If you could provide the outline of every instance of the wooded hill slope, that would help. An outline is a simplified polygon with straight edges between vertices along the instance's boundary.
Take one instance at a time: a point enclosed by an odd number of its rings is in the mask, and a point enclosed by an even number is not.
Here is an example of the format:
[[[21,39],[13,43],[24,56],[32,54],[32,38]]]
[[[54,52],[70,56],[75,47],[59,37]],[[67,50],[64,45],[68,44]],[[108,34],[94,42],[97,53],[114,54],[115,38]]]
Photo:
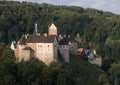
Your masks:
[[[63,34],[70,35],[74,37],[75,37],[77,33],[79,33],[83,43],[79,44],[79,47],[88,48],[90,44],[92,48],[97,49],[97,53],[101,55],[103,59],[103,64],[101,68],[109,75],[103,74],[105,73],[101,74],[101,73],[102,72],[97,70],[97,68],[93,66],[93,67],[83,60],[75,58],[76,59],[74,62],[74,55],[73,58],[73,64],[76,63],[76,65],[72,67],[81,67],[76,70],[77,71],[79,75],[74,77],[72,80],[71,75],[66,75],[67,78],[68,76],[72,81],[76,81],[75,85],[79,84],[84,85],[98,85],[98,81],[100,85],[106,85],[104,84],[111,85],[120,85],[120,74],[119,70],[120,66],[120,15],[117,15],[109,12],[105,12],[95,9],[93,9],[89,8],[85,9],[81,7],[71,6],[58,6],[47,4],[42,4],[32,3],[22,2],[4,1],[0,1],[0,55],[0,74],[4,77],[0,77],[0,81],[1,85],[7,83],[9,85],[13,85],[17,81],[16,85],[19,85],[19,83],[28,85],[29,81],[30,82],[34,83],[30,85],[36,85],[40,82],[44,84],[42,85],[46,85],[49,84],[45,82],[53,82],[50,84],[53,85],[52,83],[58,83],[57,85],[66,85],[66,83],[64,82],[59,82],[59,81],[71,81],[65,79],[65,75],[62,75],[61,75],[64,68],[63,69],[59,71],[57,70],[58,73],[61,72],[60,75],[55,76],[56,80],[58,77],[58,82],[56,81],[56,82],[51,81],[51,77],[50,75],[54,76],[54,68],[52,72],[50,68],[45,67],[46,72],[41,73],[41,75],[46,74],[43,78],[39,77],[38,74],[43,71],[40,68],[44,70],[41,65],[38,65],[41,63],[36,64],[38,62],[33,62],[34,64],[27,62],[19,65],[19,64],[14,63],[14,56],[11,52],[8,46],[9,46],[12,40],[19,40],[19,39],[22,35],[27,33],[31,34],[34,33],[34,25],[37,21],[38,25],[38,30],[41,34],[43,33],[47,33],[48,27],[50,23],[54,22],[55,24],[58,28],[59,34]],[[24,82],[23,80],[27,80],[28,76],[32,80]],[[29,76],[28,74],[30,74],[28,70],[32,70],[30,71],[34,73]],[[35,70],[29,69],[32,67],[37,70]],[[62,67],[61,62],[59,68],[61,68]],[[45,78],[45,80],[41,81],[39,80]],[[99,77],[100,78],[95,79],[98,75]],[[13,82],[10,82],[12,78]],[[89,78],[85,78],[87,77],[87,74]],[[65,80],[60,80],[62,78]],[[99,71],[100,72],[100,77],[99,75]],[[96,74],[95,76],[92,74]],[[81,61],[81,63],[78,62]],[[95,82],[91,82],[94,81],[95,80]],[[49,76],[50,78],[47,77]],[[88,82],[83,82],[86,81]]]

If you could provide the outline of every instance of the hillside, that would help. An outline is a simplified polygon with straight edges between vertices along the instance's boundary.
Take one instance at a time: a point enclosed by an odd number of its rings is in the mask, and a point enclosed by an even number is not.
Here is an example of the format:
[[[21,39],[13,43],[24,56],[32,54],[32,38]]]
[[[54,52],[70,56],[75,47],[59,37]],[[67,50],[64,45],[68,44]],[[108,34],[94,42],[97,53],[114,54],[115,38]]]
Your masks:
[[[81,84],[79,85],[99,85],[99,81],[98,81],[101,74],[105,74],[100,68],[94,65],[89,64],[89,63],[82,58],[81,57],[80,55],[75,56],[77,55],[71,55],[70,57],[70,61],[75,67],[73,68],[77,68],[78,72],[77,75],[76,80],[79,84],[77,85]]]
[[[89,33],[89,28],[93,33],[90,38],[91,40],[92,35],[95,35],[94,32],[103,30],[108,31],[108,33],[102,37],[106,37],[105,38],[111,35],[112,37],[116,37],[118,34],[119,36],[119,31],[115,36],[114,33],[115,32],[111,33],[111,32],[109,33],[109,30],[114,30],[116,33],[119,26],[119,20],[120,16],[107,12],[99,11],[95,9],[89,9],[91,8],[84,9],[80,7],[75,7],[61,6],[57,6],[46,4],[36,4],[24,2],[23,3],[17,2],[0,2],[0,16],[1,14],[0,19],[1,20],[0,27],[3,27],[1,28],[0,29],[4,32],[2,33],[1,34],[1,38],[5,36],[7,38],[5,39],[1,39],[6,42],[10,42],[13,38],[12,36],[17,35],[14,39],[18,39],[23,33],[33,33],[34,27],[34,25],[37,21],[39,28],[39,32],[42,33],[47,32],[47,30],[49,23],[54,22],[57,26],[58,27],[61,34],[70,34],[74,36],[78,32],[83,36],[86,38],[89,38],[86,36],[86,31],[88,31],[87,33]],[[3,33],[6,32],[7,30],[7,33]],[[13,32],[14,30],[14,34]],[[9,34],[9,38],[8,36]],[[106,27],[106,30],[105,29]]]
[[[2,83],[2,85],[6,85],[3,83],[7,83],[10,85],[9,83],[12,79],[11,85],[16,82],[23,84],[29,85],[28,83],[31,82],[33,83],[31,85],[37,85],[38,83],[42,83],[43,85],[47,85],[47,84],[52,82],[54,83],[50,85],[53,85],[57,83],[57,85],[66,85],[66,83],[64,82],[59,82],[58,83],[56,79],[58,78],[58,81],[66,81],[68,84],[68,81],[71,81],[71,85],[72,85],[72,82],[78,82],[78,85],[82,82],[82,85],[97,85],[99,80],[100,85],[106,85],[104,84],[111,85],[109,84],[116,85],[120,85],[119,69],[120,67],[119,62],[120,64],[120,15],[116,15],[112,13],[108,12],[104,12],[96,9],[93,9],[89,8],[85,9],[81,7],[71,6],[57,6],[49,4],[43,3],[45,4],[30,3],[24,2],[2,1],[0,1],[0,52],[1,50],[0,57],[0,70],[0,75],[5,77],[4,78],[0,77],[0,83]],[[96,49],[97,53],[101,55],[103,59],[103,66],[101,67],[106,73],[105,75],[100,69],[95,66],[91,65],[84,60],[78,57],[70,57],[72,58],[71,62],[73,62],[73,65],[68,65],[67,63],[67,66],[71,68],[76,67],[75,70],[75,76],[72,75],[70,70],[70,75],[66,74],[66,70],[63,62],[62,66],[61,63],[57,65],[55,64],[55,70],[50,68],[46,67],[46,65],[44,69],[39,61],[36,65],[36,63],[32,61],[32,63],[22,63],[18,64],[14,63],[13,53],[10,51],[9,46],[12,40],[18,41],[17,40],[24,34],[28,34],[26,33],[32,34],[34,31],[34,25],[37,21],[38,25],[38,30],[40,34],[46,33],[49,25],[52,21],[58,27],[59,33],[60,34],[65,35],[63,34],[70,35],[75,38],[77,33],[79,33],[82,41],[79,45],[79,47],[88,48],[92,48]],[[42,78],[38,76],[42,75],[43,77],[43,74],[47,74]],[[31,81],[26,81],[28,77]],[[61,75],[63,71],[63,74],[65,71],[65,75]],[[56,77],[52,79],[51,75]],[[34,73],[29,76],[30,72]],[[56,65],[59,69],[56,70]],[[55,80],[56,82],[54,82],[50,80]],[[45,80],[41,81],[40,80],[44,79],[45,77]],[[57,73],[61,73],[58,76]],[[25,78],[26,82],[23,81]],[[11,69],[15,69],[16,70],[11,70]],[[32,70],[32,69],[36,69],[37,70]],[[6,82],[4,81],[9,80]],[[74,70],[71,71],[74,72]],[[68,78],[68,80],[65,79]],[[53,66],[54,68],[54,63]],[[64,68],[61,67],[63,66]],[[90,81],[95,81],[93,82]],[[15,84],[18,85],[20,84]]]

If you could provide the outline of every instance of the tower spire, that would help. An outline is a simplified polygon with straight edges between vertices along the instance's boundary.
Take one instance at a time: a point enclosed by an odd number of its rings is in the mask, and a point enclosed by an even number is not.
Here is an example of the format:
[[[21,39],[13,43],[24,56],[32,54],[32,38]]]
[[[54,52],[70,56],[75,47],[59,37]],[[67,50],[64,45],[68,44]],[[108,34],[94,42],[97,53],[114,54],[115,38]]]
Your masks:
[[[39,33],[38,32],[37,22],[36,24],[35,22],[35,34]]]

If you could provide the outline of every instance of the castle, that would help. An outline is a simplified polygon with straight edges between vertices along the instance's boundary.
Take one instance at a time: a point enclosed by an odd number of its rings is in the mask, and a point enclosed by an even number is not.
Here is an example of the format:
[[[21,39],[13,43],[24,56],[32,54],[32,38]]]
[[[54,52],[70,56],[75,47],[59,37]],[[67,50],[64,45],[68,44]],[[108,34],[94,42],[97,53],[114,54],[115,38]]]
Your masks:
[[[48,34],[45,34],[41,35],[41,34],[37,32],[37,24],[35,24],[35,33],[31,35],[27,34],[22,36],[18,42],[17,43],[13,42],[12,41],[11,48],[13,51],[14,49],[15,56],[17,61],[19,62],[24,61],[28,61],[33,58],[37,58],[37,59],[42,61],[46,64],[48,65],[53,61],[57,61],[58,59],[58,53],[60,53],[66,62],[69,62],[69,52],[74,53],[77,51],[77,42],[69,36],[68,37],[59,35],[58,37],[58,30],[54,23],[52,23],[48,28]]]

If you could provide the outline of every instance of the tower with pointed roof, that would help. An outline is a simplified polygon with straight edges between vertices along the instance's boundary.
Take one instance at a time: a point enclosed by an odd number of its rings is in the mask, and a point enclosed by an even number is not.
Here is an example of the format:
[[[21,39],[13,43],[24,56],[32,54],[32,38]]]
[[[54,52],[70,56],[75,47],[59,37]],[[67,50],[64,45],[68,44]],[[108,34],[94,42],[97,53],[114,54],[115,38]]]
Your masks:
[[[53,22],[49,27],[48,30],[48,34],[51,35],[57,35],[57,28]]]

